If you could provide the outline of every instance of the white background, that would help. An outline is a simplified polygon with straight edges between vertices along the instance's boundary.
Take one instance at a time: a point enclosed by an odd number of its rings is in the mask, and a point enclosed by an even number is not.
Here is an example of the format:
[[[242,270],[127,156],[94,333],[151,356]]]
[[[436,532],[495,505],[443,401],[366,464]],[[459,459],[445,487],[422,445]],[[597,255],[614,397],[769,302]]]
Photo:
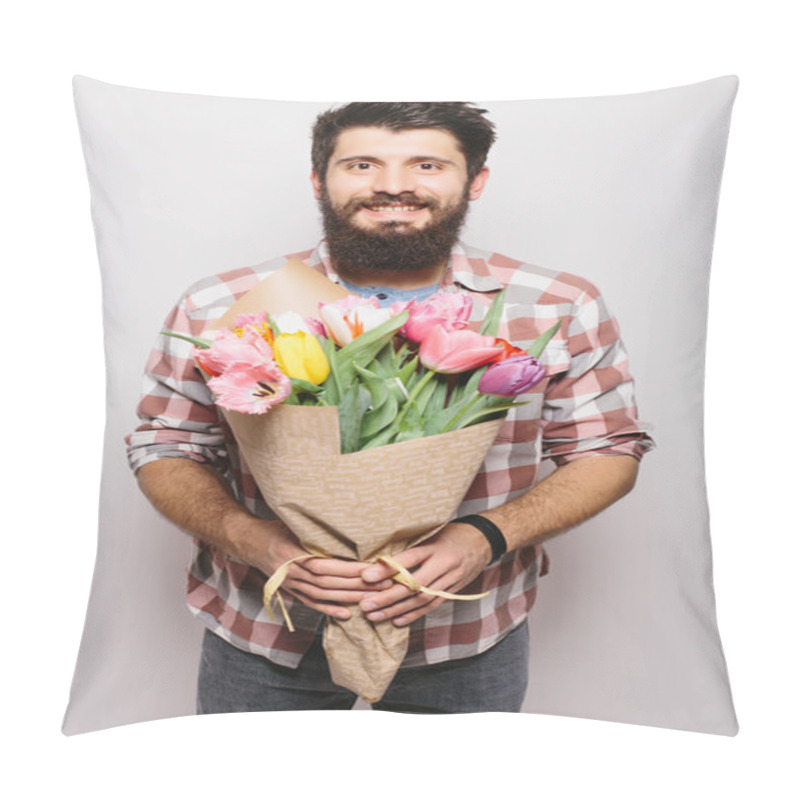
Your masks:
[[[793,455],[796,343],[789,332],[797,297],[797,55],[786,3],[764,0],[745,13],[737,3],[675,2],[448,3],[304,2],[293,9],[265,2],[73,2],[32,2],[2,19],[2,266],[7,346],[3,361],[4,514],[2,726],[6,735],[4,781],[16,798],[74,794],[89,798],[208,793],[385,798],[446,795],[570,798],[603,791],[624,798],[732,796],[797,797],[800,784],[795,767],[798,662],[795,578],[798,522],[789,507],[797,491]],[[88,597],[94,559],[104,403],[100,290],[84,170],[69,85],[74,73],[141,88],[275,99],[517,99],[626,93],[676,86],[734,72],[741,77],[723,183],[712,278],[706,419],[708,476],[719,622],[742,732],[732,738],[556,717],[480,715],[443,719],[374,714],[259,715],[167,720],[67,738],[59,733]]]

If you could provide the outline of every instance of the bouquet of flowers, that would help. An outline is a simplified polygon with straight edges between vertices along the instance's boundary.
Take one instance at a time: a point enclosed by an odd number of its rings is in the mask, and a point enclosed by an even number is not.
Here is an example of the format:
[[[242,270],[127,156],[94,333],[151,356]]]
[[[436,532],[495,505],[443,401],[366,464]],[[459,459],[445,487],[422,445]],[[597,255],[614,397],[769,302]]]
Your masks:
[[[508,409],[519,403],[513,398],[531,389],[546,373],[537,359],[559,325],[552,327],[525,351],[496,336],[502,311],[502,293],[490,306],[479,333],[467,328],[472,301],[461,294],[437,293],[425,300],[381,308],[376,300],[349,296],[332,303],[319,303],[319,319],[288,312],[272,315],[266,311],[235,315],[230,327],[210,331],[193,340],[195,358],[240,447],[241,454],[270,507],[298,537],[310,555],[387,562],[399,569],[395,579],[415,590],[426,591],[391,556],[431,536],[451,520],[485,458]],[[409,630],[389,622],[369,622],[355,606],[349,620],[328,619],[323,639],[333,679],[372,703],[381,698],[406,653]],[[289,564],[268,579],[264,600],[269,612],[275,595],[292,627],[277,590]],[[445,595],[453,599],[474,599],[474,595]]]

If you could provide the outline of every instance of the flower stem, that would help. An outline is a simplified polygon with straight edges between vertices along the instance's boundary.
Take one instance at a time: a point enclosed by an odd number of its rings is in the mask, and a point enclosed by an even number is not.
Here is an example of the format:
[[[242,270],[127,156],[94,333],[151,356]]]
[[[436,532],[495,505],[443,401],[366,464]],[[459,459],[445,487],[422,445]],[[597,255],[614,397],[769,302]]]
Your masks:
[[[407,401],[404,405],[399,414],[395,420],[394,426],[398,428],[400,425],[406,414],[424,387],[432,378],[436,373],[429,370],[414,388],[408,397]]]
[[[443,428],[442,433],[447,432],[453,429],[455,425],[478,401],[484,397],[481,393],[476,391],[474,395],[463,408],[458,411]]]

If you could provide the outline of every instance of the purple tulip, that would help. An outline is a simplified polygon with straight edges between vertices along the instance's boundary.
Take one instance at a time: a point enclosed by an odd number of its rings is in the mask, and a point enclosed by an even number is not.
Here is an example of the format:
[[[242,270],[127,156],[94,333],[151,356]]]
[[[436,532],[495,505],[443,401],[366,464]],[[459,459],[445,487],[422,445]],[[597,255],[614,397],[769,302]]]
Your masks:
[[[536,359],[528,355],[517,355],[490,365],[480,380],[478,389],[481,393],[506,397],[512,397],[526,392],[539,382],[546,375],[545,370]]]

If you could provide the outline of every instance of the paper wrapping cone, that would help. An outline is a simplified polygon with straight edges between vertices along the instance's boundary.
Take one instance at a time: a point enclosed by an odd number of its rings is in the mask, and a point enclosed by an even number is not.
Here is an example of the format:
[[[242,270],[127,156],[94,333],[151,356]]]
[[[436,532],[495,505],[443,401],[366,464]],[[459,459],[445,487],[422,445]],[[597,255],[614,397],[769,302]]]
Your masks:
[[[341,455],[336,407],[276,406],[263,416],[224,412],[245,460],[269,506],[297,536],[305,547],[320,550],[331,556],[369,561],[382,554],[392,555],[431,536],[452,519],[496,437],[501,420],[490,421],[453,432]],[[409,630],[389,622],[370,623],[354,605],[351,619],[342,622],[329,617],[323,639],[333,681],[353,691],[370,703],[380,700],[406,654]]]
[[[434,534],[453,517],[498,432],[500,421],[484,423],[455,432],[345,455],[340,454],[337,408],[278,406],[262,416],[223,412],[240,447],[241,453],[267,502],[305,546],[322,550],[330,556],[368,561],[380,554],[392,555]],[[344,622],[328,618],[324,634],[324,644],[333,680],[372,703],[381,698],[406,654],[409,629],[396,627],[390,622],[371,623],[355,605],[350,619]],[[297,258],[290,260],[237,300],[211,328],[231,328],[238,314],[267,311],[274,316],[286,310],[318,318],[318,302],[334,302],[349,293]]]
[[[291,257],[282,267],[266,276],[254,287],[243,295],[218,319],[208,326],[212,329],[232,328],[237,317],[241,314],[249,314],[267,311],[274,316],[287,311],[293,311],[305,317],[319,317],[318,304],[335,302],[347,296],[348,292],[340,285],[335,283],[299,259]]]

